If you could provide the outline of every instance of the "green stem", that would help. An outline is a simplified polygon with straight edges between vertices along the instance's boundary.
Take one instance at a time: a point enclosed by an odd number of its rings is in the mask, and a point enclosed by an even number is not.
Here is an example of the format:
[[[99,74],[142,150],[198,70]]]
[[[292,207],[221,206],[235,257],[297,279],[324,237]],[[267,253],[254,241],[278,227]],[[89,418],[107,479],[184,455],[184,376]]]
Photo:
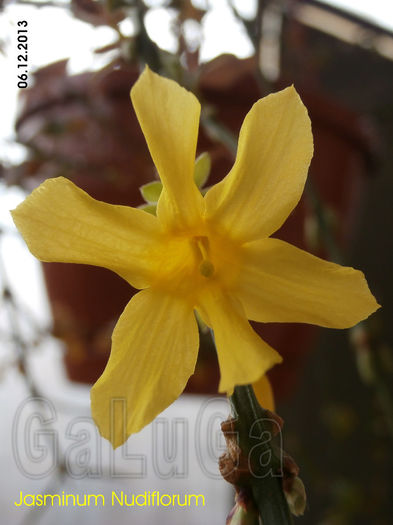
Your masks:
[[[237,419],[236,428],[239,434],[239,445],[242,451],[248,458],[252,468],[251,487],[253,496],[261,517],[263,525],[285,525],[292,524],[292,518],[283,492],[281,470],[281,449],[274,446],[269,439],[264,439],[271,434],[271,430],[266,424],[269,418],[265,411],[258,403],[251,385],[236,387],[233,394],[230,398],[234,414]]]

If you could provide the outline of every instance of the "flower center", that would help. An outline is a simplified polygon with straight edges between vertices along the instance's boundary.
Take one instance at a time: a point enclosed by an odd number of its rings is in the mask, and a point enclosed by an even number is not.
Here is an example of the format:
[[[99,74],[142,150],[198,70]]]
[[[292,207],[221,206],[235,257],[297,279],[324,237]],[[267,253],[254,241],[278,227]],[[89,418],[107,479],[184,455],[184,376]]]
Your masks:
[[[185,298],[193,304],[197,304],[197,298],[207,287],[218,286],[228,290],[233,288],[240,271],[242,260],[241,246],[234,242],[227,236],[218,234],[211,228],[206,227],[179,235],[168,234],[162,237],[162,241],[157,246],[157,251],[152,255],[155,262],[155,269],[152,284],[156,287]]]
[[[210,257],[209,252],[209,242],[208,237],[204,236],[195,236],[193,239],[194,245],[195,245],[199,260],[201,261],[199,265],[199,271],[202,276],[206,278],[211,277],[214,273],[215,269],[212,263],[209,258]]]

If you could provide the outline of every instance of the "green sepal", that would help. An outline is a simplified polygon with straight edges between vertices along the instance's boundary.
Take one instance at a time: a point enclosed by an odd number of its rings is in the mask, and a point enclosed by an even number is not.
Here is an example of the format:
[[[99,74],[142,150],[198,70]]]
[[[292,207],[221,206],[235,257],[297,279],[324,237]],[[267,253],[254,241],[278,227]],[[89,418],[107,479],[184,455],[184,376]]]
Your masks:
[[[211,158],[209,152],[204,152],[195,160],[194,175],[194,180],[199,189],[203,187],[207,180],[211,169]],[[159,181],[153,181],[143,185],[139,188],[143,198],[149,205],[157,203],[161,194],[163,187],[162,183]],[[151,214],[154,210],[149,211]],[[145,207],[145,211],[148,211]],[[155,214],[155,207],[154,212]]]
[[[195,161],[194,174],[194,180],[199,189],[200,188],[203,187],[207,180],[209,176],[211,169],[211,155],[207,152],[200,154]]]
[[[144,211],[153,215],[156,215],[157,204],[144,204],[142,206],[141,204],[138,208],[143,210]]]
[[[143,198],[147,203],[151,204],[155,204],[158,202],[163,186],[160,181],[154,181],[143,185],[139,188]]]

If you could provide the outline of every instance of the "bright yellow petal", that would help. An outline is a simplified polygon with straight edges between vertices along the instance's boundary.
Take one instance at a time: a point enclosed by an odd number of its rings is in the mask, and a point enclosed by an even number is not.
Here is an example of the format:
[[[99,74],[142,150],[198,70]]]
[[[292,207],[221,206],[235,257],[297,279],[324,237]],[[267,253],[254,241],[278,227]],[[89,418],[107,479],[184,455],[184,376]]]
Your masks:
[[[210,290],[204,292],[201,296],[198,307],[203,319],[213,330],[218,356],[221,376],[219,388],[220,392],[232,393],[235,386],[253,383],[261,378],[263,374],[275,364],[280,363],[282,359],[279,354],[260,338],[253,330],[246,318],[239,302],[218,290]]]
[[[196,97],[173,81],[153,73],[147,66],[131,90],[131,99],[140,124],[144,134],[152,157],[165,189],[162,193],[158,205],[157,214],[161,221],[171,228],[180,228],[192,226],[199,221],[203,204],[203,199],[194,181],[194,165],[198,132],[200,111],[200,105]]]
[[[263,375],[259,380],[252,385],[257,399],[261,406],[267,410],[274,411],[275,409],[274,397],[272,387],[267,375]]]
[[[63,262],[87,264],[104,267],[116,272],[137,288],[147,286],[152,268],[152,258],[149,254],[160,231],[157,219],[153,216],[140,210],[128,207],[111,205],[94,199],[67,179],[60,177],[45,181],[11,213],[16,225],[34,256],[43,261],[52,262]]]
[[[269,236],[281,226],[298,202],[302,194],[313,151],[313,143],[310,120],[307,111],[294,88],[291,87],[261,99],[252,108],[245,118],[241,129],[236,160],[231,172],[218,184],[212,188],[206,195],[207,218],[231,233],[234,238],[249,241]]]
[[[236,294],[242,303],[249,319],[264,322],[300,322],[335,328],[344,328],[351,327],[374,312],[379,306],[370,292],[363,273],[350,267],[344,267],[321,259],[280,240],[271,238],[249,243],[243,246],[243,267],[238,279]]]
[[[195,367],[199,342],[197,324],[191,306],[169,295],[146,289],[135,295],[125,309],[117,324],[112,337],[112,349],[109,361],[104,372],[91,390],[91,403],[92,415],[103,437],[109,440],[115,448],[121,445],[131,434],[139,431],[179,397]],[[114,411],[115,421],[111,416],[111,406]]]

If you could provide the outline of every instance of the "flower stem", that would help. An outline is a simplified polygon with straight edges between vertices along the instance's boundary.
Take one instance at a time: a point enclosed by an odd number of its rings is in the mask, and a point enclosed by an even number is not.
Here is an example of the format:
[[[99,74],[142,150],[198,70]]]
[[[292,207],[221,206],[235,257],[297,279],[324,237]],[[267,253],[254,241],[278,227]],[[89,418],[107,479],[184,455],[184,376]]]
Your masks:
[[[271,419],[266,411],[259,405],[251,385],[236,387],[230,399],[234,414],[237,419],[236,428],[239,434],[239,445],[243,454],[247,455],[252,472],[251,481],[251,490],[262,521],[263,525],[287,525],[293,523],[291,516],[284,494],[282,486],[282,473],[281,448],[275,446],[271,440]]]

